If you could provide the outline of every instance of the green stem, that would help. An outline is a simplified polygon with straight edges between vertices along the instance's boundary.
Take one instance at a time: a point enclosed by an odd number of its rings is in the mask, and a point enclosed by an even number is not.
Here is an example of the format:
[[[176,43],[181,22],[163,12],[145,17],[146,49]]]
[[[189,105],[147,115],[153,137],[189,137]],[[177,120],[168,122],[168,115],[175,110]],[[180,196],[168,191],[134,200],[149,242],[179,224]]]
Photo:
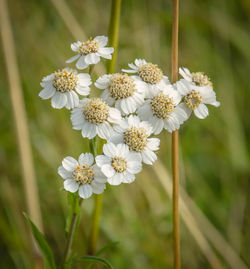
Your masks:
[[[67,238],[66,245],[64,253],[63,262],[63,266],[61,267],[65,268],[67,267],[66,262],[69,257],[71,251],[71,247],[73,242],[73,238],[75,233],[76,226],[79,215],[78,213],[74,212],[71,221],[69,231]],[[79,197],[78,200],[79,206],[80,208],[83,200],[81,198],[79,202]]]
[[[121,0],[112,0],[111,13],[111,15],[109,25],[109,46],[113,47],[114,48],[114,52],[112,55],[112,60],[108,62],[107,68],[107,72],[108,74],[113,73],[115,72],[116,62],[118,47],[119,30],[120,22],[120,14],[121,4]]]
[[[114,48],[114,52],[112,56],[112,60],[108,62],[107,69],[107,73],[113,73],[115,72],[116,62],[118,43],[119,30],[120,16],[121,0],[112,0],[111,13],[111,15],[109,25],[109,46],[113,47]],[[95,253],[99,235],[99,226],[102,207],[103,194],[100,194],[95,196],[95,201],[94,210],[92,218],[92,223],[89,241],[88,250],[88,254],[92,255]],[[96,151],[96,141],[91,139],[90,144],[90,149],[93,155],[96,156],[97,152]]]

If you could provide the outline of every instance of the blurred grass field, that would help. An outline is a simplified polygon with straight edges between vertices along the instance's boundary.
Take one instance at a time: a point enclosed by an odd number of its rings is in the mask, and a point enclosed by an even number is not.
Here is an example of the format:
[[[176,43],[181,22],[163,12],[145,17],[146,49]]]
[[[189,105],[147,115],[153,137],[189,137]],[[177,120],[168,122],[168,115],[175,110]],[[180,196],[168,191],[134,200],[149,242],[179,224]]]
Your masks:
[[[180,134],[181,185],[186,192],[236,253],[243,264],[250,266],[250,229],[249,194],[250,106],[249,72],[250,68],[250,2],[246,0],[211,0],[197,1],[180,1],[179,65],[188,67],[193,71],[203,71],[211,77],[221,106],[217,109],[209,106],[210,116],[203,121],[193,117],[181,127]],[[57,174],[57,168],[65,156],[78,156],[81,152],[88,151],[88,141],[82,138],[79,131],[72,130],[69,110],[55,110],[51,107],[50,102],[41,100],[38,96],[41,78],[64,66],[65,60],[73,56],[70,45],[77,38],[81,40],[80,32],[74,22],[68,21],[70,29],[65,24],[69,18],[66,13],[59,14],[53,3],[57,2],[65,13],[59,0],[7,0],[8,4],[30,134],[45,234],[54,251],[57,261],[61,258],[65,241],[64,234],[65,220],[68,212],[66,192],[62,191],[62,181]],[[172,268],[172,203],[154,169],[145,166],[142,173],[138,175],[135,183],[116,187],[108,187],[104,197],[99,248],[111,241],[119,241],[117,245],[103,254],[117,269]],[[27,211],[12,110],[10,104],[9,87],[3,52],[3,46],[1,41],[0,68],[1,72],[0,91],[1,120],[0,131],[0,200],[1,204],[0,217],[0,268],[33,268],[31,245],[28,227],[22,213]],[[157,64],[170,76],[171,60],[171,1],[126,0],[122,4],[117,71],[125,67],[136,58],[143,58]],[[111,1],[91,0],[72,0],[65,3],[87,37],[107,34]],[[211,252],[217,258],[221,268],[237,268],[228,261],[229,249],[218,250],[208,239],[210,248],[202,249],[184,222],[181,220],[181,242],[182,268],[211,268]],[[81,222],[74,245],[75,249],[81,250],[78,256],[85,254],[87,237],[89,233],[93,198],[84,201]],[[158,155],[166,170],[171,173],[171,135],[165,132],[161,136],[161,148]],[[212,233],[208,226],[197,225],[206,239]],[[190,208],[199,225],[202,219]],[[212,239],[219,244],[220,240],[216,235]]]

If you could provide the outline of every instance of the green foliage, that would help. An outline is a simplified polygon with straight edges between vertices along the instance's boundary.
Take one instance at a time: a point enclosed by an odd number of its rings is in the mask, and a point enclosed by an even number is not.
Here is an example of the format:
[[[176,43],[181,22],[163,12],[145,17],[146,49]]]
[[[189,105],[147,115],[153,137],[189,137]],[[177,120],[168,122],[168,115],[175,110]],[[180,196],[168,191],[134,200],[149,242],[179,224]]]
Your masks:
[[[72,265],[84,262],[90,262],[91,264],[96,263],[100,263],[111,269],[113,269],[113,266],[105,259],[99,257],[93,256],[83,256],[83,257],[70,260],[67,264]]]
[[[26,213],[23,213],[25,217],[28,222],[35,240],[40,250],[44,260],[45,266],[46,269],[56,269],[56,267],[54,257],[51,249],[46,240],[44,236],[38,229],[35,225],[30,219]]]

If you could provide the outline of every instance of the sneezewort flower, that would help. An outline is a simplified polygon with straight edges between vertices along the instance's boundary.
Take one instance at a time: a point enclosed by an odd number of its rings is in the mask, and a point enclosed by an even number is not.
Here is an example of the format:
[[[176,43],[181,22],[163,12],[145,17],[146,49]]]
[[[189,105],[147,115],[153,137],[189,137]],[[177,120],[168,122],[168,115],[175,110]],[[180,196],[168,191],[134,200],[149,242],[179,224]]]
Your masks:
[[[130,151],[128,146],[124,144],[120,144],[116,145],[110,142],[109,142],[103,146],[103,151],[104,155],[100,155],[96,157],[96,162],[105,176],[108,178],[107,180],[109,184],[114,185],[118,185],[122,183],[132,183],[135,179],[135,175],[141,171],[142,167],[141,156],[137,153]]]
[[[152,125],[154,134],[159,134],[163,128],[170,132],[179,129],[181,124],[188,118],[186,111],[180,103],[181,99],[181,95],[174,89],[172,85],[167,85],[161,90],[155,90],[149,99],[145,101],[145,103],[139,108],[137,112],[140,118],[147,121]]]
[[[102,138],[108,140],[114,133],[112,125],[115,124],[119,124],[121,120],[121,115],[120,111],[115,108],[110,107],[105,101],[100,98],[93,98],[91,99],[87,98],[83,98],[80,102],[78,107],[73,109],[71,114],[71,118],[73,129],[78,130],[82,130],[82,136],[91,139],[97,135]]]
[[[136,59],[134,63],[131,63],[127,65],[131,68],[130,70],[124,69],[122,69],[123,72],[130,73],[136,73],[139,75],[137,76],[133,76],[134,79],[137,80],[145,82],[147,86],[146,88],[145,97],[146,97],[150,96],[150,92],[154,91],[155,88],[161,89],[164,83],[165,84],[170,84],[167,76],[163,75],[163,71],[158,67],[158,65],[150,63],[143,59]]]
[[[95,86],[100,89],[104,90],[101,96],[109,105],[113,105],[115,102],[115,107],[120,110],[123,114],[127,114],[134,113],[139,106],[143,104],[144,100],[145,85],[142,81],[138,81],[127,75],[127,74],[116,73],[114,74],[104,75],[98,78],[96,82],[95,81]]]
[[[126,144],[131,152],[135,152],[140,154],[143,162],[152,165],[157,159],[157,155],[153,152],[159,149],[160,140],[157,138],[148,138],[152,133],[153,129],[149,122],[139,120],[141,119],[137,116],[131,115],[127,118],[124,118],[120,125],[114,126],[114,130],[118,133],[112,137],[110,141],[116,144]]]
[[[201,119],[202,119],[206,118],[209,114],[206,104],[208,104],[212,105],[216,107],[220,106],[220,101],[219,103],[216,99],[216,95],[212,87],[208,86],[204,86],[202,87],[196,86],[190,83],[184,83],[182,87],[178,87],[176,86],[178,90],[183,97],[183,101],[184,101],[181,105],[184,110],[185,108],[186,114],[187,112],[188,118],[190,116],[192,111],[194,111],[195,116]]]
[[[106,59],[110,59],[112,58],[111,54],[115,51],[113,47],[104,47],[106,46],[108,42],[108,38],[105,36],[98,36],[93,39],[91,38],[88,40],[84,42],[78,41],[74,43],[71,44],[71,48],[74,52],[78,53],[77,54],[66,61],[68,63],[74,62],[77,59],[76,66],[79,69],[83,69],[87,68],[90,64],[96,64],[100,61],[100,57],[102,57]]]
[[[79,157],[78,161],[71,157],[70,156],[63,159],[62,164],[58,169],[58,173],[64,180],[64,189],[70,192],[74,193],[78,191],[80,197],[86,199],[90,197],[93,193],[97,194],[101,194],[104,190],[106,188],[105,184],[107,179],[96,164],[94,164],[94,156],[90,153],[82,153]]]
[[[64,68],[53,73],[43,78],[40,84],[44,89],[38,95],[43,99],[47,99],[51,98],[51,104],[53,108],[59,109],[65,107],[68,109],[71,109],[79,105],[79,98],[76,92],[81,95],[86,96],[89,94],[90,90],[89,86],[91,85],[91,77],[87,74],[81,74],[83,73],[78,74],[75,70]]]

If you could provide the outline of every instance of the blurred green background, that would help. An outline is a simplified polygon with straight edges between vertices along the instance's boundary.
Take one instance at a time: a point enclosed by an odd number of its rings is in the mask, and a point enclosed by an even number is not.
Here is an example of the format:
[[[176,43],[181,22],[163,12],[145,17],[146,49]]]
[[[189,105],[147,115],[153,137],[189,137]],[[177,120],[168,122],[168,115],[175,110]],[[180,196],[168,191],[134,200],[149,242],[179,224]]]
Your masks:
[[[246,268],[250,263],[249,164],[250,108],[249,104],[250,36],[250,0],[208,0],[198,1],[180,1],[179,65],[188,67],[192,71],[203,71],[212,78],[217,97],[221,104],[220,108],[209,107],[210,115],[205,121],[193,117],[180,128],[180,176],[185,198],[187,193],[192,200],[184,200],[184,205],[188,206],[191,215],[184,214],[181,220],[181,244],[182,268]],[[34,159],[44,230],[58,262],[63,251],[65,242],[64,232],[65,222],[68,211],[66,192],[62,190],[62,180],[57,174],[57,168],[66,155],[78,157],[80,153],[88,150],[87,141],[82,138],[79,131],[72,130],[69,110],[55,110],[51,107],[50,102],[41,100],[37,95],[41,89],[39,85],[41,78],[66,65],[64,61],[73,55],[69,45],[77,39],[82,40],[81,32],[75,22],[79,24],[86,36],[107,35],[111,1],[91,0],[78,0],[66,1],[66,7],[58,0],[7,0],[8,4],[29,128]],[[153,168],[146,166],[134,184],[108,188],[104,195],[99,248],[112,241],[119,241],[117,245],[103,253],[101,257],[107,258],[115,268],[123,269],[160,268],[172,268],[172,203],[165,189],[169,187],[170,178],[164,186],[164,176],[161,172],[161,181],[156,173],[163,168],[158,164]],[[22,214],[27,210],[12,109],[10,103],[9,89],[3,51],[3,46],[1,41],[0,120],[0,204],[0,268],[34,268],[31,241],[27,224]],[[171,1],[155,0],[124,0],[122,4],[117,70],[125,67],[136,58],[143,58],[157,64],[170,76],[171,66],[171,34],[172,6]],[[84,255],[90,227],[93,197],[84,202],[80,226],[75,238],[74,247],[78,256]],[[164,131],[161,135],[161,148],[158,155],[167,172],[171,173],[171,135]],[[185,225],[189,221],[190,227]],[[204,215],[207,219],[204,223]]]

